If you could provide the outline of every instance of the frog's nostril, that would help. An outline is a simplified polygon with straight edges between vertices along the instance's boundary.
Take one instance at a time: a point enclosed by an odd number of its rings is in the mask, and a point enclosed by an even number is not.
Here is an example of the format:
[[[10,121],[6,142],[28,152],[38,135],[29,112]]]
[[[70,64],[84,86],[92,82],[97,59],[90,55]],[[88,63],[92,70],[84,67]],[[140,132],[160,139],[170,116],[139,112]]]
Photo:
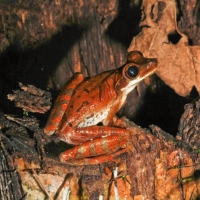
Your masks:
[[[158,63],[156,59],[150,62],[149,61],[149,65],[154,65]]]

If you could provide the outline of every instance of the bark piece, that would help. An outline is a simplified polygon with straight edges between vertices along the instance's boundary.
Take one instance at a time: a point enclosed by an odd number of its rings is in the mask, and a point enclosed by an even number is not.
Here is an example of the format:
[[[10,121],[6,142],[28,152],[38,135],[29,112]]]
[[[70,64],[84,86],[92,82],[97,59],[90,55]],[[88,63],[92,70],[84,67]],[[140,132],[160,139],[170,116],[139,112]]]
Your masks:
[[[22,188],[20,178],[17,170],[16,169],[15,165],[14,165],[12,156],[10,156],[5,145],[4,145],[2,136],[2,132],[0,131],[0,174],[0,199],[5,200],[18,200],[23,198],[24,197],[24,193]]]
[[[185,143],[186,143],[192,148],[197,150],[200,149],[200,128],[199,130],[200,124],[200,100],[199,100],[194,103],[186,104],[184,110],[185,108],[185,111],[182,116],[180,120],[180,122],[177,137],[179,139]]]
[[[200,37],[199,33],[200,29],[200,21],[199,17],[200,7],[200,2],[197,0],[186,0],[184,1],[179,1],[180,5],[180,11],[179,9],[180,15],[180,21],[178,22],[178,26],[181,32],[188,36],[189,39],[191,44],[194,45],[200,45]]]
[[[48,92],[42,90],[32,85],[25,86],[21,83],[19,83],[19,85],[23,91],[18,90],[14,91],[14,94],[10,94],[8,95],[8,99],[15,102],[15,106],[18,107],[22,108],[24,111],[29,112],[33,112],[44,113],[50,109],[51,105],[50,98],[51,100],[51,94]]]

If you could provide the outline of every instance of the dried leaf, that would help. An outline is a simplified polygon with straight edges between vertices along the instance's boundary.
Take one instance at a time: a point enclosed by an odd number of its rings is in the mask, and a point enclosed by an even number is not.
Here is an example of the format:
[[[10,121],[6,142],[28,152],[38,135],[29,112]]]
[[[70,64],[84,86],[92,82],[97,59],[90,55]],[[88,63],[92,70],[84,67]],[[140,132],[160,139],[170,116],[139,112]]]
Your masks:
[[[185,96],[189,94],[193,86],[196,87],[198,92],[200,92],[200,46],[189,46],[187,36],[180,32],[177,27],[176,16],[176,4],[174,0],[164,0],[160,1],[154,0],[144,0],[143,3],[143,18],[140,25],[143,26],[142,32],[135,37],[132,41],[128,51],[134,50],[138,50],[143,52],[144,56],[151,57],[157,57],[159,63],[157,71],[157,75],[168,85],[175,90],[175,92],[182,96]],[[172,44],[169,40],[169,34],[177,33],[182,37],[176,44]]]

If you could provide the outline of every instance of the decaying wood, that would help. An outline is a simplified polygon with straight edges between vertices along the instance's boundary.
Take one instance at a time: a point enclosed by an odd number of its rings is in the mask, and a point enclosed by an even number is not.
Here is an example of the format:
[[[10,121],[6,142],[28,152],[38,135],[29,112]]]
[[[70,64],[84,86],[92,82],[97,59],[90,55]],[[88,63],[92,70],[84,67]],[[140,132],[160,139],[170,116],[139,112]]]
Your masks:
[[[186,0],[184,1],[179,1],[180,5],[180,11],[179,16],[180,14],[180,20],[178,24],[179,29],[186,35],[187,35],[189,39],[189,43],[193,45],[200,45],[200,37],[199,33],[200,29],[200,21],[199,17],[200,7],[200,2],[197,0]]]
[[[19,172],[13,162],[13,157],[11,156],[10,155],[7,148],[4,144],[3,140],[7,140],[9,141],[4,134],[0,131],[0,199],[5,200],[22,199],[24,194],[20,180],[19,173]]]
[[[200,100],[194,104],[188,104],[182,117],[179,130],[178,139],[166,133],[157,126],[151,125],[149,130],[142,129],[126,118],[122,118],[122,122],[130,132],[131,138],[127,145],[129,148],[121,150],[121,152],[116,154],[115,159],[111,162],[106,162],[100,165],[82,166],[75,166],[63,163],[58,160],[58,156],[60,152],[66,150],[68,144],[64,144],[64,148],[60,149],[63,144],[58,140],[56,136],[47,137],[39,127],[36,119],[34,127],[34,118],[28,117],[27,116],[21,119],[9,116],[5,117],[1,116],[1,144],[9,150],[9,157],[13,159],[15,166],[14,170],[19,174],[26,199],[35,199],[35,194],[40,199],[61,199],[65,197],[69,199],[98,199],[102,198],[105,199],[153,199],[185,199],[183,200],[196,199],[199,193],[199,180],[195,175],[199,166],[198,155],[191,147],[185,136],[189,127],[194,127],[194,121],[198,121],[200,106],[199,108]],[[193,136],[196,140],[196,134],[189,134],[190,142]],[[52,145],[55,152],[51,153]]]
[[[31,112],[44,113],[50,109],[51,105],[50,99],[51,97],[50,93],[43,90],[37,88],[32,85],[25,86],[21,83],[19,83],[19,85],[23,91],[18,90],[14,91],[14,94],[10,94],[8,95],[8,99],[15,102],[15,106],[18,107],[22,108],[23,110],[27,112]]]
[[[200,101],[195,102],[197,103],[191,104],[187,104],[185,107],[185,111],[180,121],[178,135],[177,133],[177,138],[185,142],[192,148],[198,150],[200,149],[200,128],[199,130],[200,124]]]

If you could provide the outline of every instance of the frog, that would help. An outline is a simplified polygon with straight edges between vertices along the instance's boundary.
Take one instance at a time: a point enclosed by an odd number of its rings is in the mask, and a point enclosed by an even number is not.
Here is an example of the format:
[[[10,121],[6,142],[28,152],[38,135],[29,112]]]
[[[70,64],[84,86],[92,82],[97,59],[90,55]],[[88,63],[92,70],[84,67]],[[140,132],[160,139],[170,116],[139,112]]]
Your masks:
[[[117,68],[105,71],[94,76],[85,78],[81,72],[74,73],[72,77],[63,88],[60,93],[49,116],[44,132],[48,135],[56,134],[61,141],[74,145],[74,147],[60,154],[59,159],[60,157],[61,162],[74,164],[73,163],[89,164],[97,164],[112,160],[114,153],[126,148],[129,138],[129,132],[126,127],[119,125],[119,119],[116,114],[125,102],[128,94],[145,78],[155,73],[158,63],[157,58],[146,58],[139,50],[135,50],[128,53],[126,63]]]

